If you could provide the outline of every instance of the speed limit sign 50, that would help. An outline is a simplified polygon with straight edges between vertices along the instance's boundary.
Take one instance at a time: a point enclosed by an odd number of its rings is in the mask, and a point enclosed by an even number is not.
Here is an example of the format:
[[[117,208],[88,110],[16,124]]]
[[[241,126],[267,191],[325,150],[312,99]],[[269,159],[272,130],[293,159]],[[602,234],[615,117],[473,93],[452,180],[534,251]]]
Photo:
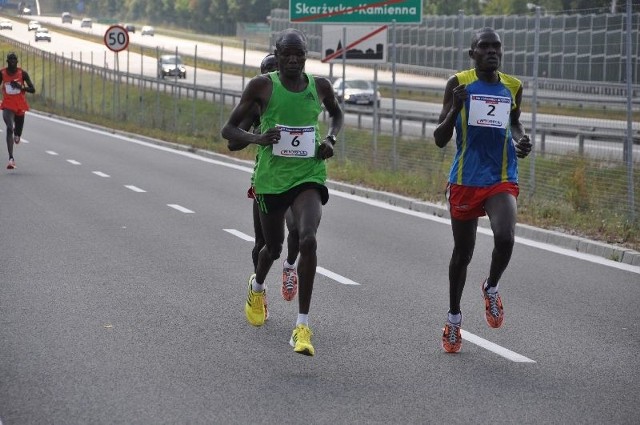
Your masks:
[[[104,42],[107,47],[114,52],[118,52],[123,50],[127,48],[129,43],[129,35],[127,31],[123,26],[117,25],[111,25],[106,31],[104,37]]]

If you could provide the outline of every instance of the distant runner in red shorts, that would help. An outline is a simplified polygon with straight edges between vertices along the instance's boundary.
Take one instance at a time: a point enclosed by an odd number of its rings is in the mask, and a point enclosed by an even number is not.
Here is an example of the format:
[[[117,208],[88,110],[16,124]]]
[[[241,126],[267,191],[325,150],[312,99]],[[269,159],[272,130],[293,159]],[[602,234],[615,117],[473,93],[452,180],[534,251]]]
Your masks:
[[[25,114],[29,109],[25,93],[35,93],[35,88],[27,72],[22,69],[17,67],[18,61],[17,55],[12,52],[7,55],[7,60],[8,66],[0,70],[2,77],[2,100],[0,107],[6,127],[6,140],[9,157],[7,169],[15,169],[16,165],[13,155],[13,150],[14,144],[19,144],[24,125]]]

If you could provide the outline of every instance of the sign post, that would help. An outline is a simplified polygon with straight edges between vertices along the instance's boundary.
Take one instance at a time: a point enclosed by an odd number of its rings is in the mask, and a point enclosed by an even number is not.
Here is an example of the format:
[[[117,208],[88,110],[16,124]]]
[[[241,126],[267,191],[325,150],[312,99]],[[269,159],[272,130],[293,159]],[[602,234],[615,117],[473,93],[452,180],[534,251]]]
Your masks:
[[[123,26],[117,25],[112,25],[105,30],[104,43],[108,49],[114,52],[114,76],[113,80],[114,88],[114,98],[117,100],[113,102],[113,117],[116,118],[116,103],[119,103],[119,81],[116,81],[117,77],[119,79],[119,67],[118,52],[127,49],[129,42],[129,35],[127,30]],[[116,93],[116,87],[118,87],[118,91]]]
[[[421,24],[423,0],[376,0],[372,1],[360,0],[289,0],[289,20],[293,23],[348,24],[391,24],[392,32],[392,103],[393,161],[394,171],[397,166],[396,135],[395,121],[396,115],[396,24]],[[330,52],[331,48],[325,46],[325,31],[323,26],[323,57],[322,61],[331,63],[331,59],[341,56],[343,67],[343,81],[344,83],[346,63],[350,52],[353,59],[349,63],[360,62],[367,56],[377,56],[378,45],[368,54],[360,48],[353,50],[356,45],[365,45],[364,41],[373,37],[380,32],[384,32],[385,42],[387,26],[386,25],[360,36],[353,42],[347,45],[347,30],[345,25],[341,41],[341,49],[337,49]],[[377,127],[377,109],[374,102],[373,127]],[[386,54],[386,44],[383,44],[384,54]],[[361,61],[355,60],[357,56]],[[376,81],[373,86],[377,88]]]

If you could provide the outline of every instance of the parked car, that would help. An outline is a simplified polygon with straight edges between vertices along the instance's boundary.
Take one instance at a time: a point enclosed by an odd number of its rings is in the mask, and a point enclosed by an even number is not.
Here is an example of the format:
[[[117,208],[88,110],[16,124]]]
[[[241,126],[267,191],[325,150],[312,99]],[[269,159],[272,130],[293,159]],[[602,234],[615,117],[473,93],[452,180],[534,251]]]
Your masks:
[[[365,80],[346,80],[345,89],[343,90],[342,78],[336,80],[333,86],[334,92],[339,101],[342,102],[344,96],[344,103],[366,105],[373,105],[376,101],[379,108],[380,102],[381,96],[379,91],[374,91],[374,87],[373,82]]]
[[[7,20],[3,20],[1,21],[0,22],[0,30],[4,30],[6,29],[11,30],[13,29],[12,22]]]
[[[186,79],[186,69],[180,57],[175,55],[162,55],[158,60],[158,77],[163,79],[168,76],[176,76],[179,78]]]
[[[28,31],[37,30],[41,25],[39,21],[36,20],[32,20],[28,22]]]
[[[123,25],[126,31],[130,33],[135,33],[136,30],[135,25],[128,23],[126,23]]]
[[[152,36],[154,36],[154,27],[152,26],[143,26],[141,30],[141,35],[143,36],[147,35]]]
[[[81,25],[80,23],[81,28],[92,28],[92,19],[90,18],[83,18],[81,21]]]
[[[46,41],[51,42],[51,35],[48,29],[46,28],[41,27],[36,30],[35,35],[35,42],[42,41]]]
[[[61,16],[62,21],[63,25],[64,23],[68,23],[71,24],[73,20],[72,16],[70,12],[63,12]]]

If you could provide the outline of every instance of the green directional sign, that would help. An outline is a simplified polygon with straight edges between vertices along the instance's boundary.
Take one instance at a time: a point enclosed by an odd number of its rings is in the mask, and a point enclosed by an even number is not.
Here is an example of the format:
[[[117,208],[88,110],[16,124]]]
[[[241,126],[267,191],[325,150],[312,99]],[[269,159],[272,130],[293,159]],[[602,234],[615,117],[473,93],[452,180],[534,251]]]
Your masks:
[[[390,23],[394,21],[398,23],[420,23],[422,19],[422,0],[379,0],[375,1],[355,0],[290,0],[289,5],[290,21],[300,23],[319,23],[323,24],[340,23]]]

